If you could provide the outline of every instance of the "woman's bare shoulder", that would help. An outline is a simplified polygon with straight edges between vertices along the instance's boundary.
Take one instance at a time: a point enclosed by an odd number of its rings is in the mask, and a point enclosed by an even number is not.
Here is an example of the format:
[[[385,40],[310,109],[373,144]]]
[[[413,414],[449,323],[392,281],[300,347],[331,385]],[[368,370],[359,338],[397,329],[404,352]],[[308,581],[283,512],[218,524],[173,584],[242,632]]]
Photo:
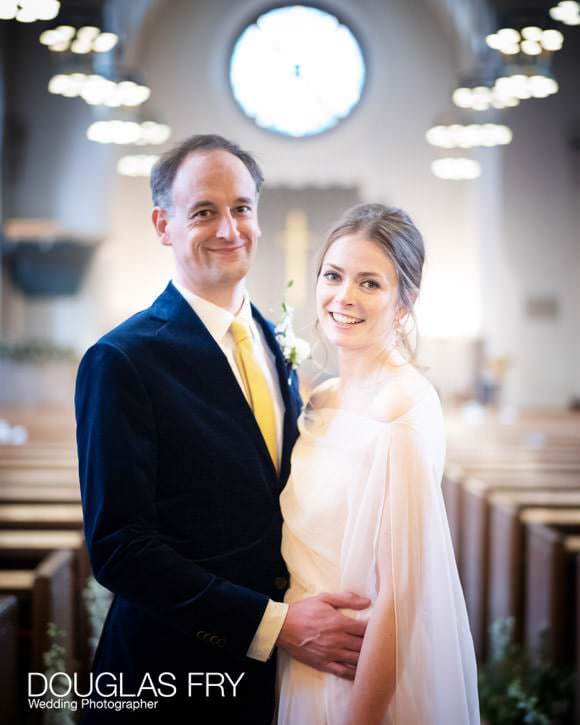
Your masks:
[[[379,419],[387,421],[393,421],[403,416],[413,408],[431,392],[436,394],[432,383],[418,369],[411,365],[407,365],[399,371],[382,387],[373,404],[373,413]]]
[[[307,404],[313,409],[328,407],[336,407],[336,400],[339,381],[339,378],[333,377],[324,381],[315,387],[311,393]]]

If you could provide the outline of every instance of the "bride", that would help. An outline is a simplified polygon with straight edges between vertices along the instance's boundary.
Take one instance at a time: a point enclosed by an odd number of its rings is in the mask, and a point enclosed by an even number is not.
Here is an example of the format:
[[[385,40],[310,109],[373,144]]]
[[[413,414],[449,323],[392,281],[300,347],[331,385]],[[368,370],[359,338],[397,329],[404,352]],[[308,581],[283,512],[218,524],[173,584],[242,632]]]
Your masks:
[[[316,388],[299,422],[301,435],[293,451],[291,477],[280,499],[284,518],[282,551],[292,580],[285,600],[290,603],[326,591],[352,591],[371,600],[370,609],[349,613],[368,622],[354,681],[317,671],[279,651],[279,725],[472,725],[479,722],[476,665],[464,600],[457,573],[440,486],[445,454],[443,422],[439,399],[433,387],[409,360],[411,351],[404,330],[420,288],[424,251],[421,235],[405,212],[378,204],[366,204],[351,209],[331,233],[323,251],[317,277],[317,313],[322,334],[337,348],[340,375]]]

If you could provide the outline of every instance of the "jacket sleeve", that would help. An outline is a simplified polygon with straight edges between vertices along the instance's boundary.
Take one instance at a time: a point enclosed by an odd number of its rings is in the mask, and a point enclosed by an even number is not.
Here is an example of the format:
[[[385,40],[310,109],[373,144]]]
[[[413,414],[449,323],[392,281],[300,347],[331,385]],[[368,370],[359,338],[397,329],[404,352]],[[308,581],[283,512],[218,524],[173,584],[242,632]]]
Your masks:
[[[158,452],[156,426],[150,399],[136,368],[123,350],[107,342],[99,342],[85,354],[78,372],[75,397],[80,480],[87,547],[96,579],[115,594],[141,607],[180,633],[193,638],[200,633],[209,634],[210,641],[229,655],[245,655],[267,605],[268,597],[214,575],[181,554],[160,535],[157,522],[156,503]]]

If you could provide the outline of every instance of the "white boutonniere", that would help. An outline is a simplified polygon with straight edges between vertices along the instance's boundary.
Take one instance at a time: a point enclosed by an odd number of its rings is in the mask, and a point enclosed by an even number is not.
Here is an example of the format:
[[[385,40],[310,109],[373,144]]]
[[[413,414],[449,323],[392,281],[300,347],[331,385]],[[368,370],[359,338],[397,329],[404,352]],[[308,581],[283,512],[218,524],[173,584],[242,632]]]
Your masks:
[[[290,368],[294,370],[311,357],[311,348],[309,343],[304,339],[297,337],[293,329],[293,321],[294,309],[284,301],[282,303],[282,317],[275,329],[275,336],[282,350],[283,355]],[[292,287],[293,281],[288,282],[288,288]]]

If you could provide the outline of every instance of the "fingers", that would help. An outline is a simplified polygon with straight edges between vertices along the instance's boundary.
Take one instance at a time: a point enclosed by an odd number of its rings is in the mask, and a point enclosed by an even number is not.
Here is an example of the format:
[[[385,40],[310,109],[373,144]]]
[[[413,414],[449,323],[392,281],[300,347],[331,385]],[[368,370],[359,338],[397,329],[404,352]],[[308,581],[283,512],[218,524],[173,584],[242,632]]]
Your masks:
[[[345,651],[351,651],[349,652],[359,653],[361,649],[363,641],[362,637],[351,636],[347,634],[345,634],[342,639],[341,643]]]
[[[342,679],[353,681],[355,677],[355,670],[353,667],[336,662],[332,662],[327,665],[325,671],[330,673]]]
[[[329,593],[321,594],[320,598],[327,603],[336,608],[342,609],[363,610],[369,607],[371,603],[370,599],[362,597],[356,594],[350,592],[337,594]]]
[[[346,665],[350,665],[354,669],[358,663],[359,657],[359,652],[348,650],[343,650],[337,658],[337,661],[341,664]]]
[[[364,621],[355,620],[348,617],[343,618],[348,621],[345,624],[345,632],[357,638],[361,638],[364,637],[368,622]],[[359,647],[360,650],[360,644]]]
[[[349,616],[344,615],[341,613],[337,613],[334,622],[335,630],[359,639],[363,639],[369,622],[361,620],[357,620]],[[360,650],[360,642],[356,648]]]

